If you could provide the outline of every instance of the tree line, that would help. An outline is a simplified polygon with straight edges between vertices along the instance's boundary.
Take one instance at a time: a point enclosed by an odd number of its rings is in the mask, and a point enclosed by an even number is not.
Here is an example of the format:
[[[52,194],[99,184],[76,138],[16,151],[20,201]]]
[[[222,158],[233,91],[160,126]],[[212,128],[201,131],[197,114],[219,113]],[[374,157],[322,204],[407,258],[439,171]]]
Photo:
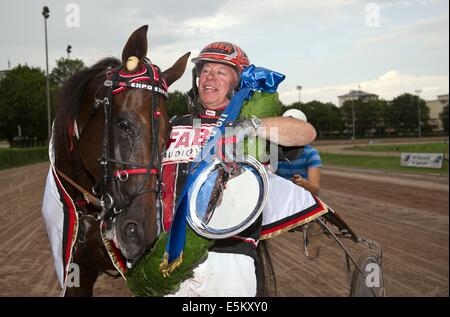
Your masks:
[[[420,111],[421,130],[424,134],[433,132],[429,123],[430,117],[430,110],[426,105],[425,101],[417,96],[407,93],[395,97],[392,101],[381,100],[368,100],[358,99],[345,101],[342,107],[338,107],[332,103],[324,103],[317,101],[312,101],[304,104],[294,103],[288,107],[302,110],[307,117],[309,122],[316,128],[319,137],[336,137],[340,136],[349,137],[354,133],[356,137],[408,136],[417,136],[418,132],[418,127],[419,107]],[[445,132],[448,133],[448,104],[442,113],[441,119],[444,124]]]
[[[312,125],[316,128],[319,138],[350,138],[353,134],[353,118],[355,123],[355,137],[395,136],[416,136],[418,129],[418,110],[420,106],[421,128],[422,132],[431,133],[431,128],[428,123],[430,111],[424,100],[415,95],[404,93],[389,102],[381,99],[364,101],[360,99],[346,102],[340,108],[329,102],[312,101],[305,103],[295,102],[289,105],[284,105],[284,110],[295,108],[304,112]],[[0,139],[8,140],[11,145],[21,132],[22,139],[32,140],[31,145],[46,143],[47,134],[46,77],[44,71],[39,68],[26,65],[20,65],[8,71],[0,81]],[[51,101],[51,113],[53,118],[56,110],[56,102],[58,93],[66,79],[85,67],[83,60],[60,58],[49,76]],[[167,109],[169,117],[187,114],[188,92],[170,91]],[[448,134],[448,104],[440,115],[444,128],[445,133]]]
[[[283,112],[292,109],[298,109],[304,112],[310,122],[316,129],[319,138],[337,138],[341,137],[350,138],[353,134],[353,118],[355,122],[355,137],[408,136],[416,136],[418,132],[418,112],[420,108],[421,131],[426,134],[432,133],[432,129],[429,123],[430,117],[430,111],[424,100],[415,95],[404,93],[389,102],[385,100],[364,100],[360,99],[345,101],[341,108],[332,103],[324,103],[316,100],[305,103],[295,102],[289,105],[283,105]],[[168,112],[170,116],[179,116],[187,113],[187,93],[176,91],[169,94]],[[446,105],[440,115],[440,119],[443,123],[444,131],[448,135],[448,105]]]
[[[47,142],[47,105],[46,76],[44,71],[37,67],[33,67],[26,65],[19,65],[8,71],[4,77],[0,80],[0,140],[6,140],[12,145],[26,146],[43,145]],[[53,119],[56,109],[56,105],[58,93],[66,79],[85,67],[84,63],[78,59],[70,59],[62,58],[56,61],[56,66],[49,75],[50,97],[51,113]]]

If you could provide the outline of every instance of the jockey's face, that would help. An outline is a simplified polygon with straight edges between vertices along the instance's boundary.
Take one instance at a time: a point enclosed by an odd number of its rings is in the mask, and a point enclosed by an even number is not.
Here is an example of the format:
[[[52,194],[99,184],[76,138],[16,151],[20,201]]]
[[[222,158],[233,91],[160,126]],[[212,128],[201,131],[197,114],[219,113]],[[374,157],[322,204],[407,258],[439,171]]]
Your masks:
[[[228,94],[235,86],[237,79],[237,75],[233,68],[230,66],[218,63],[208,62],[203,65],[199,77],[199,85],[198,85],[200,101],[207,109],[216,110],[221,110],[225,108],[230,101]]]

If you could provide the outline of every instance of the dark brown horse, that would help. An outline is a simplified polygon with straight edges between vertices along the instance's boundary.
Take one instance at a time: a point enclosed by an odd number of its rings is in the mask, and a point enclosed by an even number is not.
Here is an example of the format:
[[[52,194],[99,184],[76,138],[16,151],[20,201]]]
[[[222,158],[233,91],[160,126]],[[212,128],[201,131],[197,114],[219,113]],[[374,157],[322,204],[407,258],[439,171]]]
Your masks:
[[[157,201],[160,190],[160,156],[168,135],[169,127],[166,109],[167,88],[184,74],[189,53],[184,55],[170,68],[162,72],[146,58],[147,50],[147,26],[142,26],[131,35],[123,50],[121,61],[113,58],[103,59],[93,66],[76,74],[66,82],[60,94],[53,130],[53,139],[55,158],[54,164],[66,190],[75,203],[78,216],[78,227],[76,241],[72,250],[72,262],[78,264],[80,271],[80,286],[66,289],[65,296],[91,296],[94,284],[100,273],[115,269],[104,245],[101,235],[101,229],[113,241],[129,264],[136,262],[154,242],[160,231],[158,215]]]

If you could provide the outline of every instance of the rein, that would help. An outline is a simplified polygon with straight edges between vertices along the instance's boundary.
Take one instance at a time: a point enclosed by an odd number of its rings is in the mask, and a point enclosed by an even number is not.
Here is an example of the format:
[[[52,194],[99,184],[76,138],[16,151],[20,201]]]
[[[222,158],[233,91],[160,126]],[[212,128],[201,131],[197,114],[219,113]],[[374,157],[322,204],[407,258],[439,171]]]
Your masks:
[[[98,207],[104,207],[104,200],[102,200],[95,196],[91,194],[86,190],[82,187],[76,183],[69,177],[61,171],[55,167],[56,173],[60,176],[79,191],[81,192],[85,200],[88,204],[92,204]]]

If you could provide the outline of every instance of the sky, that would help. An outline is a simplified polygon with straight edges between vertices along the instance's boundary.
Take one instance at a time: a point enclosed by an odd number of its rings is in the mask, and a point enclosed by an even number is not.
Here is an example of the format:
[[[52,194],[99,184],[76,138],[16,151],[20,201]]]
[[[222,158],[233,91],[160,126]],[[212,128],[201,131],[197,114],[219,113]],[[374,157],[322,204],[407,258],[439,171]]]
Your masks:
[[[72,48],[71,58],[81,59],[88,66],[107,56],[119,57],[130,34],[142,25],[149,25],[148,39],[149,45],[148,57],[163,69],[167,69],[186,52],[191,52],[191,57],[196,56],[204,46],[214,41],[234,42],[245,50],[252,64],[282,73],[287,76],[278,89],[281,101],[286,104],[316,100],[338,104],[338,96],[357,89],[376,94],[388,101],[403,93],[415,93],[418,89],[422,98],[432,100],[443,94],[449,94],[449,2],[445,0],[401,0],[397,1],[331,0],[302,1],[296,0],[194,0],[184,1],[166,0],[162,1],[146,0],[123,1],[111,0],[20,0],[10,1],[0,0],[2,7],[0,14],[0,70],[25,64],[45,69],[45,46],[43,6],[49,6],[50,16],[47,21],[50,71],[55,65],[55,60],[67,56],[66,47],[70,44]],[[172,85],[171,89],[185,92],[190,88],[192,63],[190,61],[186,71],[181,79]]]

